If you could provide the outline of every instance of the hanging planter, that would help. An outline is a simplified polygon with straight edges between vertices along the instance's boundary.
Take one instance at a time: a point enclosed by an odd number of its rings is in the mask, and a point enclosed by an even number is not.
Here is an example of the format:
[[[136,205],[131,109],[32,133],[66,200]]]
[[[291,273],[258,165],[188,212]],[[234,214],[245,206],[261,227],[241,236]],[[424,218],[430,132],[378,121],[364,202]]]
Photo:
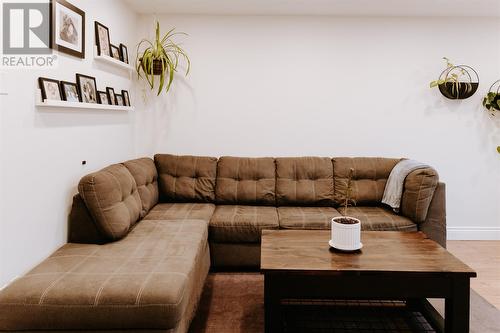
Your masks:
[[[443,58],[447,63],[447,67],[441,74],[438,79],[430,83],[430,87],[437,87],[444,96],[450,99],[465,99],[471,97],[477,91],[479,84],[479,77],[476,71],[472,67],[465,65],[453,65],[448,58]]]
[[[500,111],[500,80],[497,80],[491,85],[487,94],[483,99],[482,103],[486,110],[489,111],[494,117],[496,112]]]
[[[190,61],[188,56],[184,50],[178,44],[173,41],[173,37],[177,35],[185,35],[185,33],[176,33],[173,28],[165,34],[161,36],[159,21],[155,22],[155,38],[152,40],[144,39],[138,44],[137,49],[136,70],[139,78],[144,78],[152,90],[157,88],[157,95],[160,95],[164,88],[168,92],[174,79],[174,74],[177,70],[179,64],[182,59],[186,62],[186,68],[185,75],[188,75],[190,68]]]

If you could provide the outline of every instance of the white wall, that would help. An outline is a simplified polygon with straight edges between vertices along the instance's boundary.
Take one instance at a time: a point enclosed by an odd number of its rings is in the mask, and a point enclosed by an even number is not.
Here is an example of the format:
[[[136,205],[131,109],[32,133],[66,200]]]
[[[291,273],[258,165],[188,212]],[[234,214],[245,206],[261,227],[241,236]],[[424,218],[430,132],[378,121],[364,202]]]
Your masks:
[[[75,72],[96,76],[98,89],[103,90],[107,86],[128,90],[132,90],[132,84],[125,72],[98,64],[93,61],[94,29],[94,19],[109,27],[112,42],[127,44],[130,54],[136,42],[136,15],[118,0],[99,1],[95,0],[71,0],[72,3],[86,12],[86,56],[84,60],[58,52],[59,66],[54,70],[13,70],[4,72],[0,92],[7,91],[9,96],[0,96],[1,126],[0,143],[3,143],[1,154],[1,175],[0,258],[0,287],[16,276],[23,273],[67,241],[67,221],[72,195],[76,193],[76,187],[81,176],[110,164],[135,157],[133,115],[122,112],[64,110],[41,110],[34,107],[34,94],[37,87],[37,78],[41,76],[75,82]],[[87,160],[87,165],[82,167],[81,160]]]
[[[169,95],[157,100],[150,96],[136,125],[143,135],[137,137],[137,151],[146,155],[161,152],[185,154],[255,156],[273,156],[296,155],[410,157],[433,165],[447,184],[449,238],[500,238],[500,157],[495,148],[500,142],[500,117],[493,119],[480,107],[481,99],[492,82],[500,78],[500,20],[491,18],[354,18],[326,17],[191,16],[173,15],[160,17],[162,29],[174,27],[191,35],[183,43],[193,62],[192,72],[187,79],[180,78]],[[428,89],[429,82],[437,77],[443,68],[442,56],[473,66],[480,73],[481,83],[479,90],[472,98],[462,101],[448,101],[436,90]],[[140,30],[144,36],[152,35],[153,16],[140,16]]]

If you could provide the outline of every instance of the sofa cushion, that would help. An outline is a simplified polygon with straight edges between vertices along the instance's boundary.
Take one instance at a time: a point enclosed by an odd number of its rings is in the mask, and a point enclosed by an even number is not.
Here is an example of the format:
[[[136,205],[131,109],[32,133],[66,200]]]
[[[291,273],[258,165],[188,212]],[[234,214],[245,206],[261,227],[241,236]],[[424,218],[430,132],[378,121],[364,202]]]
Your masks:
[[[426,219],[428,210],[437,186],[439,181],[438,173],[433,168],[427,167],[429,168],[418,169],[412,172],[406,177],[401,202],[401,208],[400,210],[401,214],[411,219],[417,223],[423,223]]]
[[[147,220],[175,220],[196,219],[206,221],[208,225],[215,209],[215,205],[208,203],[162,203],[156,205],[146,216],[144,219]]]
[[[130,227],[138,221],[140,215],[142,205],[135,181],[131,174],[126,167],[120,164],[115,164],[98,171],[85,176],[80,181],[78,187],[79,192],[96,223],[100,231],[109,239],[115,240],[124,237],[128,232]]]
[[[357,157],[355,158],[337,157],[333,159],[334,163],[335,203],[342,206],[346,194],[349,171],[352,168],[354,172],[352,180],[352,186],[351,199],[355,200],[357,205],[376,205],[381,202],[387,180],[393,168],[401,159],[380,158],[370,157]]]
[[[331,158],[311,157],[305,157],[293,158],[276,158],[276,189],[277,205],[282,206],[328,206],[332,205],[333,199],[333,168]]]
[[[207,224],[198,220],[167,221],[146,220],[140,223],[122,240],[104,245],[80,244],[66,244],[39,265],[0,292],[0,330],[83,330],[174,329],[182,318],[192,314],[186,313],[193,296],[200,293],[208,269],[207,234]]]
[[[209,237],[211,242],[230,243],[259,243],[261,238],[261,231],[264,229],[278,229],[279,227],[277,211],[275,207],[257,206],[227,205],[218,205],[210,221],[209,228]]]
[[[180,156],[165,154],[158,154],[154,157],[159,176],[159,189],[161,201],[172,202],[213,202],[215,197],[215,187],[217,159],[212,157],[184,156]]]
[[[367,206],[369,207],[349,207],[346,215],[359,219],[361,222],[361,229],[369,231],[417,231],[417,225],[408,218],[396,214],[384,207]],[[338,208],[340,213],[344,213],[346,209],[342,208]]]
[[[278,207],[278,215],[280,228],[287,229],[331,229],[331,219],[342,215],[335,209],[330,207]]]
[[[158,203],[159,194],[158,191],[158,180],[157,182],[158,175],[154,161],[150,158],[141,158],[124,162],[123,165],[127,168],[134,178],[137,186],[142,205],[141,216],[142,218],[148,213],[150,209]]]
[[[228,157],[221,157],[218,162],[217,166],[216,199],[219,204],[236,204],[275,205],[275,163],[274,158],[250,158]]]

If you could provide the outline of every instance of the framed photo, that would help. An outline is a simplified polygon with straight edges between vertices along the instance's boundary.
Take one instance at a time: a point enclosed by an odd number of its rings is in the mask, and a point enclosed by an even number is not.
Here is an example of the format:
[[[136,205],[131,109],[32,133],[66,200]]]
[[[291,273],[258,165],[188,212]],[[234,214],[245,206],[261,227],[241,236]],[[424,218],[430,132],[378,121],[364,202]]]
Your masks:
[[[109,100],[107,92],[103,91],[98,91],[98,100],[99,104],[101,104],[110,105]]]
[[[116,94],[116,105],[123,106],[124,106],[124,100],[122,95],[118,94]]]
[[[121,61],[122,59],[121,60],[120,48],[112,44],[110,45],[111,49],[112,56],[113,58]]]
[[[113,88],[107,86],[106,91],[108,95],[109,104],[114,105],[116,105],[116,98],[115,93]]]
[[[51,0],[51,31],[50,36],[52,48],[61,52],[81,58],[85,58],[85,12],[64,0]]]
[[[39,80],[39,84],[41,91],[42,97],[42,101],[49,100],[62,100],[62,99],[59,82],[58,80],[40,77],[38,80]]]
[[[128,91],[124,90],[120,91],[122,92],[123,101],[125,106],[131,106],[130,101],[129,95]]]
[[[126,63],[128,64],[129,62],[128,55],[128,51],[127,47],[123,44],[121,42],[120,46],[121,60]]]
[[[100,23],[96,21],[95,22],[95,38],[98,51],[98,55],[101,55],[112,56],[111,51],[110,43],[109,30],[107,27]]]
[[[98,98],[95,78],[93,77],[81,74],[76,74],[76,78],[78,90],[81,102],[86,103],[98,103]]]
[[[79,96],[77,85],[74,83],[63,81],[60,82],[60,87],[62,95],[63,100],[70,102],[78,102],[80,101]]]

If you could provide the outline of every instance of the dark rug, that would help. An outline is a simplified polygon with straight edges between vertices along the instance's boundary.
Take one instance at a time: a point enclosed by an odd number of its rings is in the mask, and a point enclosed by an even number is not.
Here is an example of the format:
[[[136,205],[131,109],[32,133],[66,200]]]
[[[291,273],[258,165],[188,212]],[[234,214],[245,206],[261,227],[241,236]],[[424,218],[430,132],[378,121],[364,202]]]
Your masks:
[[[434,332],[434,330],[424,317],[418,312],[408,309],[403,302],[329,301],[320,301],[296,302],[290,301],[285,304],[284,332]],[[190,333],[234,333],[238,332],[245,333],[264,332],[263,276],[258,273],[210,273],[207,279],[198,310],[190,328]],[[475,292],[471,290],[471,332],[486,333],[500,332],[500,311],[490,304]],[[433,301],[434,306],[442,313],[443,308],[443,302]]]

